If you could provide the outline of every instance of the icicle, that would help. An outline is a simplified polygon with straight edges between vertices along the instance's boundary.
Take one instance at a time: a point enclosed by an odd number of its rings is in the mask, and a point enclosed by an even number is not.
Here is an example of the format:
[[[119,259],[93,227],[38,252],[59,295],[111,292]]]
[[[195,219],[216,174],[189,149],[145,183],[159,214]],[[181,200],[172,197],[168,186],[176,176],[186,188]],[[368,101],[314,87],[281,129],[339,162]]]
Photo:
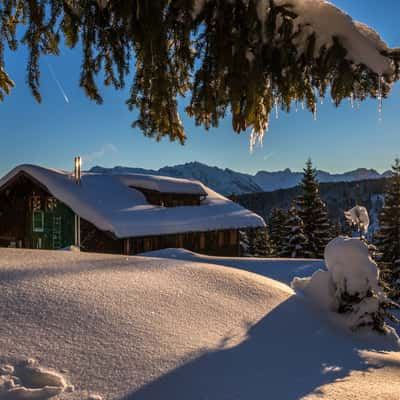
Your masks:
[[[295,104],[295,111],[297,114],[298,110],[298,102],[296,99]]]
[[[350,97],[351,108],[354,109],[354,94],[355,93],[351,92]]]
[[[266,131],[267,133],[269,126],[268,128],[268,123],[265,127],[265,130],[257,131],[254,127],[251,131],[249,143],[249,150],[250,154],[252,154],[256,145],[257,145],[262,148],[263,146],[263,138]]]
[[[320,99],[320,104],[323,105],[324,103],[324,101],[322,97]]]
[[[276,96],[274,96],[274,101],[275,111],[275,115],[276,119],[279,119],[278,101],[278,97]]]
[[[378,122],[382,122],[382,110],[383,103],[382,84],[382,77],[383,76],[379,75],[378,82],[378,118]]]
[[[313,109],[313,118],[315,122],[317,119],[317,104],[318,103],[314,102]]]
[[[304,111],[305,105],[304,104],[304,100],[302,100],[301,105],[302,110]]]
[[[253,153],[256,142],[257,137],[256,133],[254,129],[251,130],[251,131],[249,143],[249,151],[251,155]]]
[[[265,119],[264,120],[257,128],[253,127],[251,131],[249,143],[249,150],[250,154],[252,154],[256,145],[258,144],[258,146],[262,148],[263,146],[263,139],[266,132],[268,132],[269,128],[269,114],[267,114]]]

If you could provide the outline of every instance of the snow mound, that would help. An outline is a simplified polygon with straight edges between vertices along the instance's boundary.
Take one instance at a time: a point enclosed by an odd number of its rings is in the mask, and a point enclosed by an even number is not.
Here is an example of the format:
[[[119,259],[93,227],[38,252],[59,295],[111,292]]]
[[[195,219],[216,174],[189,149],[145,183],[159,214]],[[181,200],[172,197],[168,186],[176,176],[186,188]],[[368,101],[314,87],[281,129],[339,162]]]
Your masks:
[[[335,329],[287,285],[257,274],[226,266],[256,267],[266,275],[285,276],[284,269],[301,271],[301,264],[309,272],[310,260],[283,260],[215,258],[222,265],[216,265],[211,257],[199,261],[144,257],[130,257],[62,251],[0,249],[0,365],[4,365],[0,376],[21,376],[21,383],[26,389],[41,389],[43,395],[50,395],[42,385],[54,385],[56,381],[41,377],[39,387],[34,388],[22,381],[23,369],[18,370],[22,360],[32,357],[66,375],[74,390],[66,388],[53,400],[156,400],[160,399],[189,400],[220,400],[224,399],[255,400],[267,398],[283,400],[299,399],[323,387],[330,400],[341,400],[345,397],[330,395],[340,381],[355,384],[348,393],[363,400],[380,398],[381,387],[370,387],[371,379],[383,381],[395,398],[399,398],[400,376],[398,372],[400,362],[397,351],[392,358],[381,352],[383,367],[374,367],[359,352],[363,350],[393,351],[394,347],[385,342],[367,342]],[[4,390],[0,395],[1,400],[17,400]]]
[[[15,367],[8,364],[0,366],[0,400],[45,400],[57,396],[67,389],[71,390],[71,387],[68,386],[63,376],[53,371],[39,367],[37,360],[30,359]]]
[[[323,309],[340,313],[336,319],[353,330],[359,327],[374,326],[374,316],[379,315],[382,302],[385,301],[385,296],[379,285],[379,272],[376,264],[370,257],[367,244],[357,238],[337,237],[328,243],[324,253],[327,271],[320,270],[315,272],[310,278],[295,278],[291,285],[294,290],[303,292],[314,303]],[[383,326],[384,330],[393,342],[397,343],[399,339],[394,330],[388,326]]]
[[[244,271],[209,264],[172,260],[116,256],[63,251],[43,251],[8,249],[0,249],[0,363],[15,365],[28,357],[33,357],[58,371],[68,371],[68,379],[75,388],[74,393],[62,393],[68,399],[85,400],[96,395],[109,399],[119,399],[205,352],[231,348],[246,339],[248,328],[259,321],[269,312],[295,293],[289,287],[273,280]],[[42,381],[35,388],[25,385],[26,389],[19,388],[23,396],[31,392],[43,399],[59,393],[64,386],[56,375],[42,375]],[[30,376],[22,369],[15,374],[23,381]],[[0,399],[18,399],[1,393]]]

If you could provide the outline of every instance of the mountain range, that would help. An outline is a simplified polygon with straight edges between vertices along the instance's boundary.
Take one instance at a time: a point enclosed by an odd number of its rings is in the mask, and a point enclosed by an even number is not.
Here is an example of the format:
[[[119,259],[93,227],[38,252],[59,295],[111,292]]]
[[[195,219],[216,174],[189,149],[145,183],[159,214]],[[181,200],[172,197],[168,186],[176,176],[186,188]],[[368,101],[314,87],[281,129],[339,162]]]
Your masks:
[[[106,168],[99,166],[93,167],[89,172],[98,172],[114,174],[135,173],[139,173],[157,175],[162,175],[179,178],[194,179],[199,180],[214,190],[224,195],[253,193],[262,192],[270,192],[281,189],[285,189],[294,187],[298,185],[302,179],[303,173],[294,171],[287,169],[280,171],[260,171],[253,175],[208,165],[198,162],[190,162],[184,164],[172,166],[167,166],[156,170],[118,166],[111,168]],[[320,170],[316,171],[319,182],[348,182],[377,179],[389,177],[391,173],[389,170],[381,174],[373,169],[360,168],[349,172],[335,174]]]

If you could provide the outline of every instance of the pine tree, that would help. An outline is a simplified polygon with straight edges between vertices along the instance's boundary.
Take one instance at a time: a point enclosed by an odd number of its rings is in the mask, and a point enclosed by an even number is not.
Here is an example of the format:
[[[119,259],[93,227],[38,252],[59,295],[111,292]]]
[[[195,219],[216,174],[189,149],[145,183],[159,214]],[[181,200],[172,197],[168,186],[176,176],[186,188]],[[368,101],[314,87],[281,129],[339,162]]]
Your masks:
[[[267,257],[271,255],[271,246],[267,228],[260,228],[254,229],[240,230],[240,240],[241,252],[243,256],[254,257]]]
[[[240,230],[239,233],[240,256],[248,256],[249,252],[249,241],[248,234],[247,230]]]
[[[268,232],[268,228],[259,228],[261,229],[257,229],[256,240],[256,253],[255,255],[259,257],[268,257],[272,255],[272,248],[270,238]]]
[[[271,249],[273,255],[278,256],[282,253],[283,249],[285,234],[284,228],[287,217],[285,211],[279,208],[273,208],[270,213],[269,222],[270,235]]]
[[[247,230],[247,235],[249,244],[248,247],[248,256],[255,257],[257,253],[257,229],[252,228]]]
[[[391,297],[396,298],[400,298],[400,159],[396,158],[395,163],[392,167],[392,175],[385,197],[384,205],[379,218],[380,229],[377,235],[377,245],[380,255],[380,266],[386,270],[384,274],[386,277]]]
[[[307,241],[306,250],[310,257],[320,258],[323,257],[325,247],[331,238],[332,227],[328,217],[326,205],[319,196],[319,184],[316,177],[316,170],[313,168],[311,159],[308,159],[301,184],[303,194],[296,200],[299,211],[298,212],[304,224],[304,233]]]
[[[126,103],[129,109],[137,111],[137,119],[132,126],[140,128],[145,135],[160,140],[165,136],[184,144],[186,137],[178,110],[178,97],[190,95],[186,113],[206,129],[217,126],[230,110],[233,130],[238,133],[251,129],[253,138],[261,138],[268,126],[270,113],[276,107],[288,112],[295,102],[303,102],[310,112],[316,113],[317,96],[324,97],[328,90],[336,106],[346,97],[362,101],[369,97],[387,97],[394,81],[398,79],[399,49],[376,50],[376,55],[394,64],[394,68],[380,75],[363,63],[355,63],[349,55],[339,34],[326,41],[319,40],[319,36],[327,34],[317,25],[297,23],[299,17],[291,3],[279,4],[274,1],[256,1],[140,0],[123,1],[115,0],[80,1],[76,0],[2,0],[0,4],[0,101],[10,92],[14,85],[6,67],[4,54],[6,50],[17,51],[21,44],[28,48],[26,80],[36,100],[40,102],[40,59],[42,55],[60,55],[60,42],[71,48],[78,47],[83,51],[79,84],[88,97],[98,103],[103,101],[98,81],[122,91],[127,79],[132,82]],[[306,10],[301,18],[308,19]]]
[[[287,218],[284,227],[285,237],[282,250],[280,256],[284,257],[299,258],[306,257],[308,256],[307,247],[307,241],[306,237],[304,233],[304,225],[302,220],[298,213],[298,211],[294,205],[292,205],[288,212]]]

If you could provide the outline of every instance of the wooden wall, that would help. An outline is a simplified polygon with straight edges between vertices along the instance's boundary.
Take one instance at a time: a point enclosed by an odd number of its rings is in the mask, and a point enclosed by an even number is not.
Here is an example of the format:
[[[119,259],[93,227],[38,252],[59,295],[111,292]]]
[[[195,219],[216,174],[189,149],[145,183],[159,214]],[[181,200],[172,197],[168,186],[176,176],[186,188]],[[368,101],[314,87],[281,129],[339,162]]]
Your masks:
[[[239,256],[239,239],[237,230],[221,230],[219,231],[198,232],[169,235],[153,236],[125,239],[124,248],[124,252],[131,255],[149,251],[167,248],[183,248],[200,253],[211,255],[226,256]]]

